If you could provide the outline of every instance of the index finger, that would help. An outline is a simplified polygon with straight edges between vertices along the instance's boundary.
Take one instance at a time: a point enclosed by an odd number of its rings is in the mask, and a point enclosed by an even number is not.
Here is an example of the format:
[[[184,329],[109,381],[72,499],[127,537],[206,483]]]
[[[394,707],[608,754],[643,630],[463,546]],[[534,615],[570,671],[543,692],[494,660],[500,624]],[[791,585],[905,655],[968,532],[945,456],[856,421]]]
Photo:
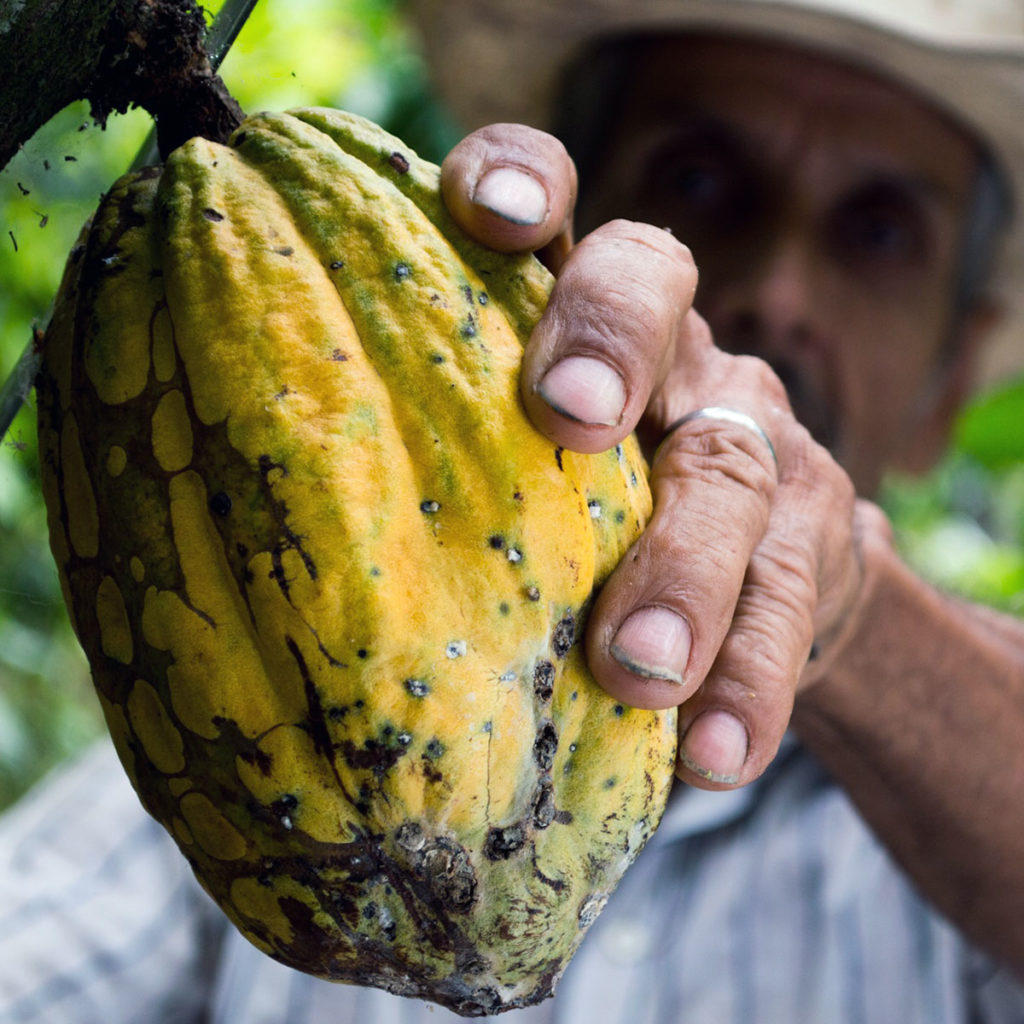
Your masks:
[[[441,163],[441,191],[447,207],[463,229],[477,241],[494,250],[506,252],[547,250],[556,271],[571,245],[571,220],[578,188],[575,166],[561,143],[551,135],[522,125],[495,124],[474,132],[458,143]]]

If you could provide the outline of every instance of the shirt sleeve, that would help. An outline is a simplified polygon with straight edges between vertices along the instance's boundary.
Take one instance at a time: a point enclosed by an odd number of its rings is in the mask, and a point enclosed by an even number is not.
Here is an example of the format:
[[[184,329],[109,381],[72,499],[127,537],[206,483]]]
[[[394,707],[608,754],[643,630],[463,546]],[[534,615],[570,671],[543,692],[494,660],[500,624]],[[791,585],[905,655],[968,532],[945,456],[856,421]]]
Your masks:
[[[0,819],[0,1024],[189,1024],[202,1020],[212,981],[210,975],[224,928],[222,916],[194,879],[189,866],[162,828],[144,812],[108,742],[101,744],[42,783]]]

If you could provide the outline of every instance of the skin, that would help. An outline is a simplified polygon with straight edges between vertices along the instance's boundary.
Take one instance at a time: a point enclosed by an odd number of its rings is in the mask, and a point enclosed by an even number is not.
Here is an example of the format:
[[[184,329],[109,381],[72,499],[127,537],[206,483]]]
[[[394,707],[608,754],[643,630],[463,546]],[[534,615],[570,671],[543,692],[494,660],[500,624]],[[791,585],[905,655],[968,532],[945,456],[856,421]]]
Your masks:
[[[959,316],[951,303],[959,243],[977,162],[976,146],[965,132],[900,87],[823,58],[750,41],[665,39],[647,52],[609,130],[607,158],[588,183],[580,222],[595,227],[573,248],[569,239],[577,188],[573,164],[553,138],[518,126],[497,125],[468,136],[442,168],[446,202],[469,231],[494,248],[543,250],[559,279],[525,355],[521,396],[537,427],[559,444],[582,451],[603,451],[635,428],[653,444],[678,417],[705,406],[728,406],[752,416],[772,440],[778,465],[761,437],[741,425],[703,417],[674,430],[652,455],[655,518],[598,597],[588,628],[587,655],[598,682],[620,699],[646,708],[680,705],[680,779],[718,790],[750,782],[768,765],[789,725],[835,776],[926,897],[997,957],[1024,972],[1024,834],[1017,811],[1024,774],[1024,630],[1020,622],[939,594],[911,573],[893,552],[887,521],[869,500],[887,468],[923,469],[937,457],[969,385],[973,357],[998,315],[983,299]],[[494,169],[518,171],[548,197],[540,215],[508,176],[492,189]]]

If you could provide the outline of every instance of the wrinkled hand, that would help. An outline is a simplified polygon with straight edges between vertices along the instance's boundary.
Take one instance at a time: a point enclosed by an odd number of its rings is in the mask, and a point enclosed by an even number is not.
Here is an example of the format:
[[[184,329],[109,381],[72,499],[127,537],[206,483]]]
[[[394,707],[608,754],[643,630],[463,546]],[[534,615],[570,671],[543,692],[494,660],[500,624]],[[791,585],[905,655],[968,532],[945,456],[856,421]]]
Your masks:
[[[521,384],[523,401],[535,425],[554,442],[579,452],[602,452],[635,430],[652,443],[682,416],[709,406],[742,411],[760,425],[775,449],[747,425],[712,417],[693,418],[670,432],[653,455],[651,481],[655,504],[652,522],[600,592],[589,621],[585,646],[589,664],[601,686],[626,703],[651,709],[680,705],[680,778],[710,789],[742,784],[759,775],[777,751],[799,687],[808,685],[846,628],[863,580],[856,533],[881,513],[856,500],[850,479],[792,415],[783,386],[764,361],[721,352],[692,306],[698,274],[688,249],[662,228],[625,221],[608,222],[572,248],[570,227],[577,182],[573,165],[557,140],[522,126],[496,125],[473,134],[456,146],[442,167],[442,189],[450,210],[470,234],[498,251],[538,250],[558,276],[550,304],[527,345]]]

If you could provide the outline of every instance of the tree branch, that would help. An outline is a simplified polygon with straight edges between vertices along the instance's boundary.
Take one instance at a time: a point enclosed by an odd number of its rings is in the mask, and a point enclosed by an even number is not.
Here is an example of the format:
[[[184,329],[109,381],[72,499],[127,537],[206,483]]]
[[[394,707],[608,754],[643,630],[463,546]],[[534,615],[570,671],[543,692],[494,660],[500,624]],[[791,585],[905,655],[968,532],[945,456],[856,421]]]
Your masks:
[[[155,117],[162,156],[195,134],[222,141],[241,120],[241,110],[212,69],[204,47],[205,27],[201,10],[193,0],[0,0],[0,50],[9,61],[0,88],[0,167],[5,166],[23,142],[64,106],[80,98],[89,100],[94,118],[102,124],[113,111],[124,111],[134,105],[142,107]]]

